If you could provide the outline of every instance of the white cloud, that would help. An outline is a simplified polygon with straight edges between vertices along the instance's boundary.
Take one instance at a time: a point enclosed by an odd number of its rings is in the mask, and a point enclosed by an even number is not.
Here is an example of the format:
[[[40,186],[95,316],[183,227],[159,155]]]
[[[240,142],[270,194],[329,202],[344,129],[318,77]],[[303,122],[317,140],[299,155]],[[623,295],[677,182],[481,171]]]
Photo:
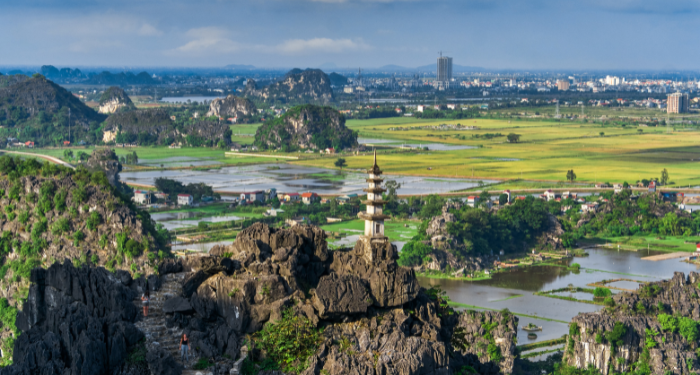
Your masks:
[[[280,52],[286,54],[323,53],[337,53],[364,50],[370,49],[370,46],[366,44],[361,40],[341,39],[319,38],[315,38],[311,39],[296,39],[288,40],[277,46],[275,49]]]
[[[204,27],[189,30],[184,34],[192,40],[174,50],[174,52],[185,53],[218,54],[225,54],[239,51],[246,47],[242,44],[230,39],[230,33],[228,30],[216,27]]]
[[[361,40],[321,38],[303,39],[290,39],[276,45],[256,44],[247,44],[238,42],[232,38],[232,33],[226,29],[215,27],[189,29],[184,35],[190,40],[184,44],[167,53],[186,54],[221,55],[244,51],[250,51],[268,54],[299,55],[319,53],[338,53],[358,51],[371,49],[372,48]]]

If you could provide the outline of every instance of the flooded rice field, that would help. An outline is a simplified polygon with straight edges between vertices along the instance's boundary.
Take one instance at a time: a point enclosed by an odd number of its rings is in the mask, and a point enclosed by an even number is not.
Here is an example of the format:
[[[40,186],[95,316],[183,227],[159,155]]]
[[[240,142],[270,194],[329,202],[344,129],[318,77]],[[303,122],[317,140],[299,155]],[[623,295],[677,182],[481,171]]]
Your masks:
[[[152,159],[142,159],[137,163],[140,165],[154,167],[166,167],[164,168],[181,167],[196,166],[215,165],[222,164],[221,162],[214,160],[216,158],[208,157],[168,157],[170,158]]]
[[[423,287],[440,286],[454,302],[470,305],[473,309],[483,308],[499,310],[507,308],[516,314],[530,315],[528,317],[520,316],[520,327],[532,322],[544,329],[537,333],[537,340],[528,340],[526,331],[518,330],[518,343],[535,342],[558,338],[568,332],[568,322],[578,313],[599,311],[602,306],[535,295],[534,292],[547,291],[569,287],[593,288],[589,284],[606,280],[627,279],[620,281],[611,282],[609,285],[625,289],[636,289],[640,284],[636,282],[655,281],[672,278],[674,272],[689,272],[698,270],[698,266],[675,259],[655,262],[640,259],[647,256],[660,254],[654,251],[620,251],[594,248],[586,250],[590,256],[570,259],[563,264],[577,263],[581,265],[580,271],[573,271],[565,267],[551,266],[520,267],[507,271],[493,274],[491,279],[471,282],[467,281],[424,278],[418,278]],[[557,295],[581,299],[592,300],[592,294],[579,292],[558,292]],[[620,292],[612,289],[613,294]]]
[[[264,164],[250,166],[226,167],[204,171],[186,170],[174,170],[131,172],[124,172],[120,174],[122,181],[140,184],[153,185],[156,178],[161,177],[174,179],[186,184],[203,182],[212,186],[214,190],[222,192],[243,192],[276,188],[278,192],[296,192],[311,191],[321,194],[336,194],[341,195],[355,193],[362,194],[362,189],[366,188],[366,175],[364,171],[358,172],[351,171],[340,174],[338,170],[293,165],[289,164]],[[403,186],[398,190],[399,194],[423,195],[467,189],[479,185],[477,180],[449,178],[433,178],[406,176],[396,176],[386,175],[386,180],[395,180]],[[481,180],[485,183],[496,182]]]

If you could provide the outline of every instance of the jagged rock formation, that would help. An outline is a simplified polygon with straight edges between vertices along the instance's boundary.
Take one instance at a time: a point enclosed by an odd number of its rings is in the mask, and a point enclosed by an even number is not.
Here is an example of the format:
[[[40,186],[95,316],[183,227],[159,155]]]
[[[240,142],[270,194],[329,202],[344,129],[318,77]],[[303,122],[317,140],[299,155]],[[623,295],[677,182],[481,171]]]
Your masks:
[[[54,128],[58,131],[67,133],[68,123],[68,109],[70,109],[70,115],[72,139],[81,139],[86,133],[105,119],[105,117],[91,109],[68,91],[40,75],[27,79],[14,80],[14,84],[0,89],[0,125],[11,126],[15,127],[12,133],[15,137],[18,134],[17,129],[27,126],[32,130],[19,132],[30,135],[24,137],[40,144],[55,141],[51,138],[56,134],[47,132],[39,125],[40,132],[35,134],[34,129],[37,123],[52,123]],[[62,121],[56,122],[51,118],[55,115],[59,116]]]
[[[585,368],[592,365],[604,374],[627,372],[633,368],[648,365],[652,374],[662,374],[666,373],[683,374],[697,373],[700,368],[696,354],[697,338],[691,339],[683,334],[693,331],[663,329],[658,316],[663,314],[700,320],[700,301],[697,297],[700,275],[692,271],[687,278],[683,273],[676,272],[672,280],[657,282],[641,286],[636,292],[624,292],[613,296],[614,305],[598,313],[590,313],[580,314],[572,319],[573,335],[569,336],[564,360],[570,365],[580,368]],[[624,327],[620,335],[613,335],[616,324]]]
[[[266,101],[278,101],[287,103],[292,102],[318,102],[327,103],[334,100],[330,78],[324,72],[319,69],[309,69],[305,70],[297,69],[293,69],[279,82],[274,83],[261,89],[257,89],[254,80],[249,79],[247,83],[245,92],[247,96],[259,97]]]
[[[255,145],[263,149],[278,148],[291,150],[298,148],[323,149],[332,147],[338,150],[357,147],[357,134],[346,127],[344,116],[334,109],[329,107],[321,107],[313,105],[304,105],[291,108],[285,115],[266,122],[257,129],[255,136]]]
[[[217,364],[227,363],[224,356],[236,358],[243,335],[256,333],[268,322],[276,322],[289,313],[308,319],[315,327],[324,328],[319,348],[307,363],[306,375],[331,374],[452,374],[466,364],[483,374],[495,374],[512,368],[514,349],[513,340],[517,318],[489,312],[466,316],[456,313],[420,288],[412,270],[396,265],[397,251],[390,243],[368,245],[360,242],[351,250],[328,251],[324,232],[316,227],[298,226],[288,229],[274,229],[260,222],[241,231],[232,245],[212,247],[209,257],[191,257],[179,262],[161,264],[161,273],[186,271],[187,275],[183,281],[182,294],[167,299],[167,328],[180,329],[190,337],[199,355],[217,358]],[[496,345],[502,358],[499,363],[493,363],[481,346],[489,344]],[[255,359],[262,359],[266,354],[255,348],[250,355]],[[491,336],[484,338],[485,327]]]
[[[133,299],[144,291],[146,284],[145,279],[133,280],[127,272],[119,272],[116,276],[101,268],[75,267],[68,260],[63,264],[54,264],[47,269],[37,268],[32,271],[29,296],[17,318],[17,326],[21,332],[15,344],[12,366],[0,369],[1,375],[58,374],[86,374],[119,373],[127,367],[147,366],[145,361],[127,366],[125,362],[130,353],[137,349],[144,336],[133,324],[137,318],[138,311],[132,303]]]
[[[40,68],[40,73],[49,79],[53,80],[57,82],[62,82],[66,83],[71,82],[78,82],[86,78],[84,74],[78,69],[65,68],[59,69],[51,65],[45,65]]]
[[[111,114],[123,111],[135,110],[136,108],[131,100],[124,90],[119,87],[112,86],[103,93],[100,99],[98,112],[104,114]]]
[[[252,120],[251,115],[255,113],[256,109],[255,105],[247,99],[234,96],[235,95],[228,95],[225,99],[214,99],[210,104],[210,108],[206,115],[207,117],[214,116],[221,118],[236,118],[238,123],[248,123]]]
[[[136,143],[144,145],[156,144],[167,145],[174,143],[187,144],[194,146],[215,145],[222,139],[227,145],[231,143],[232,132],[226,122],[200,121],[185,126],[174,123],[166,110],[158,108],[156,109],[146,109],[112,114],[105,122],[104,131],[104,140],[119,143]]]
[[[87,168],[92,171],[100,171],[104,172],[110,185],[117,187],[120,183],[119,174],[122,170],[122,166],[119,161],[118,157],[113,149],[95,149],[86,163]]]

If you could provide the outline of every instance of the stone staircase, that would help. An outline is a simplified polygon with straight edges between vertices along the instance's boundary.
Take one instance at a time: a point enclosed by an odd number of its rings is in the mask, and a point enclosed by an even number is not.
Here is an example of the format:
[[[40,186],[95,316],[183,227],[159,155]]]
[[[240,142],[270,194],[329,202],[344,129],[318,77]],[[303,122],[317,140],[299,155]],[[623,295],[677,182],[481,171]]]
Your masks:
[[[165,300],[182,294],[182,282],[185,277],[186,273],[178,273],[174,274],[167,274],[161,278],[162,284],[160,290],[150,293],[150,300],[148,317],[143,317],[142,303],[139,296],[133,303],[138,307],[141,316],[135,326],[145,334],[146,340],[146,346],[148,350],[157,347],[163,348],[179,363],[184,367],[183,375],[195,375],[199,373],[206,373],[206,371],[199,371],[191,370],[192,366],[196,363],[198,357],[193,346],[189,354],[189,361],[183,363],[180,359],[179,341],[182,335],[182,330],[176,327],[171,328],[167,328],[165,324],[166,317],[162,310]]]

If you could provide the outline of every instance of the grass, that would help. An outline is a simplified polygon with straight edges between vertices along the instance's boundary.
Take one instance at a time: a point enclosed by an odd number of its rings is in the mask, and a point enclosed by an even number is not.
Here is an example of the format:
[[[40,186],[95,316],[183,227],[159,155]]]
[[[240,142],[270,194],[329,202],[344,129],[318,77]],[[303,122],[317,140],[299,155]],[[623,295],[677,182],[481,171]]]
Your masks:
[[[664,128],[645,128],[641,135],[635,127],[614,127],[581,122],[525,121],[494,119],[444,120],[401,120],[400,126],[411,128],[446,123],[458,123],[478,126],[479,130],[441,131],[426,129],[412,129],[405,131],[390,130],[399,119],[380,119],[347,121],[349,127],[360,132],[360,137],[404,140],[420,143],[442,143],[474,146],[478,148],[464,150],[390,153],[380,151],[380,165],[385,172],[393,174],[494,179],[516,179],[559,182],[565,181],[566,171],[573,168],[578,177],[577,182],[635,182],[643,178],[658,177],[662,168],[667,168],[671,178],[677,185],[700,184],[700,165],[698,161],[700,131],[689,131],[666,133]],[[472,138],[472,134],[499,133],[516,133],[521,135],[521,143],[513,144],[505,143],[504,136],[490,139]],[[371,155],[344,155],[350,169],[361,169],[371,165]],[[333,168],[334,157],[294,161],[294,163],[329,168]],[[526,186],[539,189],[548,185]],[[604,131],[604,138],[598,135]],[[503,159],[519,159],[514,161]]]
[[[414,221],[402,220],[387,220],[385,223],[385,234],[391,241],[408,241],[417,234],[417,229],[420,223]],[[365,224],[363,220],[355,220],[347,221],[336,223],[320,226],[324,231],[346,233],[348,235],[352,235],[363,234]],[[408,228],[403,226],[408,224]]]
[[[628,250],[630,249],[639,251],[648,249],[657,251],[670,252],[695,252],[696,248],[697,236],[691,236],[687,237],[681,236],[670,236],[649,235],[645,236],[606,237],[599,238],[613,245],[613,248],[620,244],[622,249]]]
[[[548,354],[550,353],[561,352],[565,349],[563,348],[559,348],[557,349],[553,349],[536,352],[528,353],[520,355],[519,359],[525,359],[535,357],[542,355]]]
[[[471,305],[466,304],[452,301],[450,301],[449,304],[451,306],[462,307],[462,308],[478,310],[500,311],[502,310],[490,308]],[[535,319],[566,324],[570,323],[565,321],[560,320],[543,317],[525,314],[514,312],[510,312],[514,315]]]
[[[492,301],[490,302],[500,302],[509,300],[521,297],[525,296],[524,295],[518,294],[501,299]]]
[[[515,348],[520,352],[532,350],[543,347],[552,346],[566,343],[566,339],[567,339],[566,335],[562,336],[562,337],[554,339],[541,341],[539,342],[519,345]]]

